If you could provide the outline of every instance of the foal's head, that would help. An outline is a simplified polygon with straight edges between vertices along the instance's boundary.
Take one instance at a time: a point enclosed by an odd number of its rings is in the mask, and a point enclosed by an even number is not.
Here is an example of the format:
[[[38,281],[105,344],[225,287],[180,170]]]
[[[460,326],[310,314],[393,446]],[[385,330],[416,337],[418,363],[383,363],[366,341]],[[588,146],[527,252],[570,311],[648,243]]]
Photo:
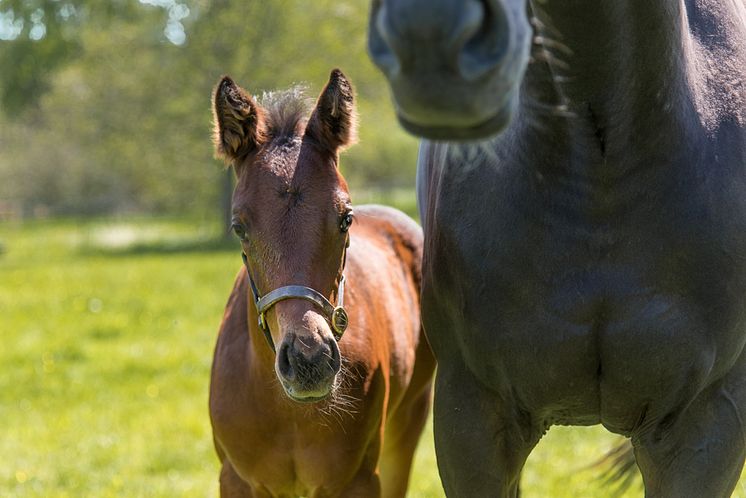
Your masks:
[[[219,82],[214,95],[215,143],[217,154],[233,167],[237,176],[237,183],[232,202],[234,231],[240,240],[246,259],[247,269],[259,295],[265,296],[271,291],[288,286],[303,286],[317,291],[332,303],[337,301],[352,214],[348,188],[338,169],[338,151],[354,140],[354,106],[351,86],[341,71],[335,69],[312,110],[299,89],[268,94],[259,102],[226,76]],[[264,317],[271,339],[276,348],[275,371],[289,397],[298,401],[314,401],[326,397],[331,391],[340,368],[340,354],[331,325],[331,319],[320,307],[305,299],[290,296],[268,308]],[[259,347],[270,347],[260,338],[252,338]]]
[[[412,133],[432,139],[474,139],[493,135],[505,127],[518,104],[518,91],[529,56],[532,31],[528,20],[526,0],[372,0],[369,30],[369,51],[373,60],[385,74],[391,86],[400,123]]]

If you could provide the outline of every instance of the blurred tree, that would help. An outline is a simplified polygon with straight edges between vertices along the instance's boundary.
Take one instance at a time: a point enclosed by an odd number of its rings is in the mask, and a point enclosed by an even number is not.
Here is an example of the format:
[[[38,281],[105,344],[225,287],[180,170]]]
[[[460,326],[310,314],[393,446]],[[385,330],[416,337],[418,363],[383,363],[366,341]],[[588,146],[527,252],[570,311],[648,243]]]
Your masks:
[[[78,47],[74,40],[68,38],[60,22],[76,18],[73,14],[73,7],[64,9],[65,17],[60,10],[60,3],[49,0],[26,1],[18,0],[7,0],[0,3],[0,40],[3,40],[3,49],[0,53],[0,103],[5,112],[15,114],[30,104],[49,87],[48,78],[51,72],[65,62],[76,52]]]
[[[311,5],[301,0],[0,0],[0,104],[4,113],[0,113],[0,200],[18,203],[29,213],[39,204],[58,214],[102,214],[127,211],[200,214],[213,219],[220,209],[224,228],[232,178],[212,159],[210,95],[221,74],[229,74],[255,94],[307,80],[313,97],[325,82],[332,67],[341,67],[356,85],[361,116],[360,144],[345,154],[343,164],[345,175],[352,184],[385,188],[397,183],[413,184],[416,142],[398,129],[389,104],[386,86],[365,55],[366,2],[351,0],[318,0]]]
[[[80,25],[85,22],[94,23],[105,29],[110,19],[136,18],[144,14],[135,0],[118,0],[114,1],[100,0],[0,0],[0,39],[4,47],[0,55],[0,104],[6,113],[15,114],[36,103],[38,99],[50,86],[50,78],[56,70],[80,54],[81,42],[78,36]]]

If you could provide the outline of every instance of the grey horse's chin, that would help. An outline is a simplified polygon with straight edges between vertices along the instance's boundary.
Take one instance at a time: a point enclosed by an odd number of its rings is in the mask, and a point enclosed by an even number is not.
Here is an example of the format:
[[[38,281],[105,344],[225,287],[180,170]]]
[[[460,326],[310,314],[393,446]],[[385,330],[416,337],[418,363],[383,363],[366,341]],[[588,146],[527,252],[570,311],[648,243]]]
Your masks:
[[[511,95],[494,111],[478,118],[471,122],[464,120],[460,122],[446,121],[442,123],[434,122],[422,122],[410,117],[402,109],[398,109],[397,117],[402,127],[410,133],[419,137],[431,140],[464,142],[465,141],[480,141],[495,136],[504,130],[510,123],[517,107],[517,95]]]
[[[513,111],[512,107],[507,107],[502,109],[496,114],[486,120],[474,125],[466,126],[436,125],[421,125],[409,120],[401,115],[397,116],[402,127],[410,133],[419,137],[431,140],[442,141],[477,141],[486,139],[496,135],[503,131],[509,124],[513,115]]]

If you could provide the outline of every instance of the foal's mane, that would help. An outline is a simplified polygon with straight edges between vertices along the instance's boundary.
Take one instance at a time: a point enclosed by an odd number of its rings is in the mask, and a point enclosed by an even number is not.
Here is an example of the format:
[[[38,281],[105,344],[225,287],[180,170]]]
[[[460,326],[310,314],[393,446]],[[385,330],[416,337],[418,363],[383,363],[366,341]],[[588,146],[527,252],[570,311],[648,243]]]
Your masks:
[[[266,132],[269,140],[290,139],[302,135],[309,115],[312,109],[313,102],[306,94],[307,88],[303,85],[295,85],[285,90],[266,92],[257,100],[265,112],[266,120]]]

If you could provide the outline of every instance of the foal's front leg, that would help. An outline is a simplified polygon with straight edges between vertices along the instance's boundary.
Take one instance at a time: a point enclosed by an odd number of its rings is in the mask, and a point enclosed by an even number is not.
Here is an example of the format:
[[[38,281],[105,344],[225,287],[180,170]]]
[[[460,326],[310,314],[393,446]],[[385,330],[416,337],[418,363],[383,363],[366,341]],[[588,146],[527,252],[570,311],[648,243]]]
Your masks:
[[[341,493],[333,498],[382,498],[379,474],[375,472],[365,468],[360,470],[357,474]]]
[[[237,474],[229,461],[224,458],[222,465],[220,476],[220,498],[263,498],[265,497],[254,494],[248,484]]]
[[[530,452],[539,440],[541,433],[532,427],[529,420],[518,412],[514,404],[484,387],[465,366],[451,361],[439,364],[436,377],[434,412],[434,426],[436,453],[440,475],[447,495],[452,498],[496,497],[503,498],[514,498],[518,496],[520,472]]]

